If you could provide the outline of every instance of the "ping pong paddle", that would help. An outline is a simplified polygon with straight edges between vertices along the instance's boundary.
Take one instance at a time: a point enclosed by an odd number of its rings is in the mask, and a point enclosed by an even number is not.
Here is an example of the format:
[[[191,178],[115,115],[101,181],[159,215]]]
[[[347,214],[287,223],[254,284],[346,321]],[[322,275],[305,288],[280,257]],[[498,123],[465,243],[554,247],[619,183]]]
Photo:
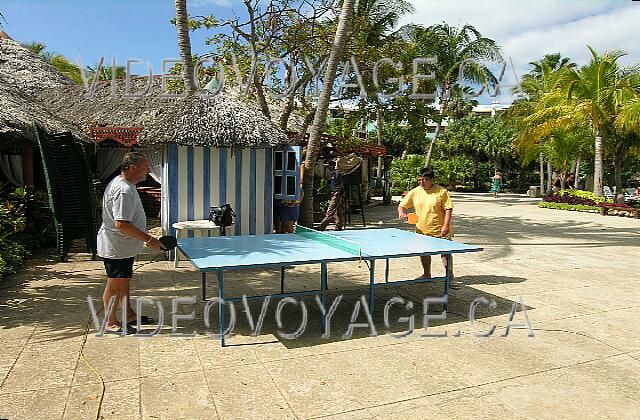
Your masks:
[[[177,241],[176,237],[168,235],[164,236],[163,236],[158,239],[163,245],[163,246],[166,251],[170,251],[174,249],[177,245]]]
[[[418,221],[418,217],[416,213],[408,213],[407,216],[407,222],[410,224],[416,224]]]

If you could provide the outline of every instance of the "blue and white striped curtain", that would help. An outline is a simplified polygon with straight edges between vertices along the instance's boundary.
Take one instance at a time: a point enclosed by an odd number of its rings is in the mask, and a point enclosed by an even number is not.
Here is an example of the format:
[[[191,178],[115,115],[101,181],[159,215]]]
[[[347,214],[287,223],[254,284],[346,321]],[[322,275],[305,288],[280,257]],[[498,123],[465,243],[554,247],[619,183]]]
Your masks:
[[[227,235],[272,234],[273,176],[272,164],[273,152],[271,148],[261,149],[229,149],[179,146],[171,144],[166,146],[164,152],[162,179],[162,226],[164,231],[175,236],[175,230],[170,226],[178,221],[207,219],[211,206],[218,206],[229,203],[236,213],[235,225],[227,229]]]

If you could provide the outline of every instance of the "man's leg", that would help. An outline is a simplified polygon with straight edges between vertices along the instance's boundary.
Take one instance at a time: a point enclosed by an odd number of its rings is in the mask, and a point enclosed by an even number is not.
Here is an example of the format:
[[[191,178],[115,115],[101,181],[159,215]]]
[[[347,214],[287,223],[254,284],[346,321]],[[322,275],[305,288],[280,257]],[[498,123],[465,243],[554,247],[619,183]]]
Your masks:
[[[336,198],[336,211],[334,217],[336,225],[336,230],[341,230],[343,229],[345,225],[344,220],[344,209],[342,203],[342,199],[343,195],[342,194],[338,194]]]
[[[423,268],[423,274],[419,277],[426,278],[431,278],[431,256],[420,256],[420,258]]]
[[[108,327],[118,327],[119,323],[117,317],[117,309],[121,307],[122,299],[128,296],[129,284],[130,279],[114,278],[108,278],[106,286],[103,295],[103,302],[105,314],[107,313],[110,299],[115,296],[114,306],[108,318]]]
[[[447,267],[447,256],[443,254],[442,256],[441,254],[442,264],[446,273]],[[451,257],[451,280],[455,279],[454,278],[453,265],[453,254]]]
[[[340,206],[340,202],[336,200],[336,195],[331,197],[327,210],[326,214],[319,227],[318,226],[318,230],[325,230],[328,225],[335,216],[336,211],[338,211],[338,207]]]
[[[295,231],[295,222],[291,220],[289,221],[284,221],[283,224],[283,233],[294,233]]]

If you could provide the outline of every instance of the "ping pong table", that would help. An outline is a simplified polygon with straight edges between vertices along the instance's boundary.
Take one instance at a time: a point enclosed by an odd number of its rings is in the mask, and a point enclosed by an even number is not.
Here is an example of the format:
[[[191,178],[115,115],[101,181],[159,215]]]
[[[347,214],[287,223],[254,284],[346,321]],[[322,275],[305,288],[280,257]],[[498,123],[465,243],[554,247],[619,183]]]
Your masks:
[[[324,306],[328,293],[328,263],[337,262],[365,260],[369,267],[369,308],[372,315],[374,308],[374,292],[376,288],[395,285],[440,281],[444,282],[445,310],[447,309],[448,289],[451,276],[450,268],[452,254],[482,251],[481,247],[431,237],[393,228],[352,230],[326,233],[298,226],[295,234],[184,238],[178,239],[178,248],[201,274],[201,289],[203,302],[207,300],[207,273],[216,272],[218,284],[218,297],[221,302],[242,301],[242,297],[225,298],[224,289],[224,271],[261,268],[280,268],[280,293],[268,295],[275,299],[305,295],[320,295]],[[439,277],[389,281],[389,260],[404,257],[436,255],[446,255],[448,267],[444,276]],[[292,292],[285,292],[285,278],[286,266],[320,264],[320,289],[316,289]],[[384,282],[375,282],[375,260],[386,260]],[[221,306],[219,314],[221,345],[225,347],[224,328],[224,311]],[[245,297],[249,299],[264,299],[267,295]],[[321,324],[324,330],[324,317]]]

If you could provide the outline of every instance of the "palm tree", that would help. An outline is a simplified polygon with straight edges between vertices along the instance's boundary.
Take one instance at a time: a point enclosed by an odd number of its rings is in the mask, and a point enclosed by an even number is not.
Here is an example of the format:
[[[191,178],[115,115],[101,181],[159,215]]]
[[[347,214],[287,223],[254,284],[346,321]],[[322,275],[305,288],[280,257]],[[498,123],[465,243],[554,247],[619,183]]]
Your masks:
[[[562,191],[565,185],[565,181],[571,170],[572,164],[577,163],[577,156],[580,156],[588,147],[591,140],[589,133],[582,130],[573,130],[566,132],[557,132],[547,138],[546,141],[541,142],[528,149],[523,157],[523,164],[526,164],[537,158],[539,154],[543,154],[558,172]]]
[[[414,7],[408,0],[359,0],[355,6],[355,10],[354,15],[359,26],[357,31],[363,39],[364,43],[367,47],[373,47],[380,52],[380,49],[387,41],[394,42],[396,37],[388,34],[397,24],[400,18],[404,15],[415,11]],[[376,95],[374,100],[375,104],[376,120],[376,129],[377,143],[383,146],[383,115],[382,111],[383,107]],[[382,174],[383,158],[378,156],[377,163],[376,177],[379,181]],[[363,67],[365,80],[371,80],[372,68]],[[365,117],[363,116],[363,126],[365,123]],[[360,104],[364,109],[364,103]]]
[[[364,37],[367,46],[380,46],[384,41],[388,32],[396,26],[400,18],[404,15],[415,11],[414,7],[408,0],[359,0],[356,5],[354,14],[357,19],[360,18],[365,33]]]
[[[47,46],[43,43],[35,41],[23,44],[22,45],[26,48],[57,69],[61,74],[78,83],[82,83],[80,68],[61,54],[47,50]]]
[[[186,0],[175,0],[176,16],[176,20],[175,20],[177,32],[178,44],[182,61],[182,74],[186,95],[196,94],[197,90],[194,80],[194,68],[191,50],[189,31],[189,22],[188,18]]]
[[[525,127],[519,134],[520,141],[530,141],[547,136],[556,131],[567,131],[574,128],[588,127],[594,135],[594,195],[603,196],[604,152],[603,136],[612,129],[616,118],[630,98],[637,97],[638,91],[629,80],[629,76],[621,73],[616,61],[625,54],[617,51],[605,52],[601,57],[593,48],[588,47],[592,55],[590,63],[579,70],[568,68],[562,69],[557,88],[543,96],[538,104],[534,113],[524,119]]]
[[[411,41],[416,45],[419,56],[424,57],[436,57],[437,61],[432,67],[438,87],[437,96],[440,114],[445,115],[453,89],[460,84],[459,76],[460,70],[464,64],[463,76],[466,81],[479,84],[495,83],[496,77],[484,66],[479,63],[485,60],[496,61],[501,59],[500,49],[495,41],[485,37],[473,26],[466,24],[461,27],[452,27],[444,22],[426,28],[415,26],[410,29],[409,34]],[[425,165],[429,166],[435,145],[442,126],[440,117],[437,121],[436,130],[428,151]]]
[[[522,93],[526,95],[526,99],[516,100],[508,113],[519,121],[519,117],[532,114],[543,96],[551,91],[556,87],[559,77],[559,70],[563,68],[571,68],[575,67],[575,63],[571,62],[568,57],[562,57],[560,53],[546,54],[542,59],[535,61],[529,63],[532,68],[528,74],[524,75],[520,84],[514,89],[514,93]],[[522,138],[517,138],[515,146],[522,152],[526,154],[528,148],[534,147],[538,150],[537,143],[546,139],[525,138],[525,144],[522,144]],[[540,187],[541,191],[545,191],[544,184],[544,153],[540,152],[539,156],[540,172]],[[551,163],[548,162],[549,169],[547,171],[547,191],[551,192]],[[579,176],[580,155],[576,162],[576,172],[575,179],[577,184]]]
[[[304,162],[305,176],[303,182],[305,193],[301,207],[301,223],[306,226],[312,226],[313,222],[313,170],[319,149],[320,143],[320,137],[326,121],[329,104],[334,83],[336,76],[337,67],[342,55],[345,46],[349,38],[349,29],[353,14],[355,0],[343,0],[335,36],[323,78],[323,90],[318,100],[314,116],[314,119],[309,131],[309,138],[306,157]]]

